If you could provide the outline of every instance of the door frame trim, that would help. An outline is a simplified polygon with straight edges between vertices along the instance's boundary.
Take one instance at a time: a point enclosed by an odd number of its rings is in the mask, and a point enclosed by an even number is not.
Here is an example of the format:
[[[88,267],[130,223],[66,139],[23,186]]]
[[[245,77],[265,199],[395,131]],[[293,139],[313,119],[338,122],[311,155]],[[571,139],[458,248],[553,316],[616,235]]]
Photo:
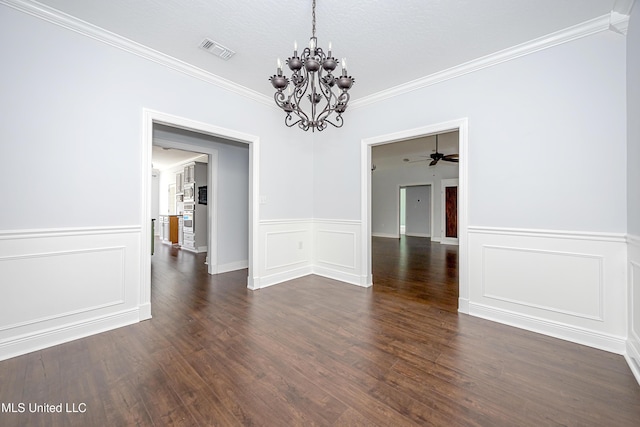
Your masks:
[[[141,238],[140,283],[139,304],[140,320],[151,318],[151,206],[153,126],[155,123],[197,132],[247,144],[249,148],[249,180],[248,269],[247,288],[256,289],[257,280],[254,276],[259,270],[257,265],[259,245],[258,237],[259,213],[259,178],[260,138],[257,136],[207,123],[149,109],[143,107],[142,114],[140,151],[141,161]]]
[[[449,121],[431,124],[420,127],[362,139],[361,146],[361,263],[366,286],[373,285],[371,253],[371,155],[372,147],[456,130],[459,132],[459,202],[458,206],[459,236],[459,298],[458,311],[469,314],[469,299],[470,293],[469,284],[468,229],[469,219],[468,214],[469,196],[468,183],[469,167],[468,144],[468,118],[461,118]]]

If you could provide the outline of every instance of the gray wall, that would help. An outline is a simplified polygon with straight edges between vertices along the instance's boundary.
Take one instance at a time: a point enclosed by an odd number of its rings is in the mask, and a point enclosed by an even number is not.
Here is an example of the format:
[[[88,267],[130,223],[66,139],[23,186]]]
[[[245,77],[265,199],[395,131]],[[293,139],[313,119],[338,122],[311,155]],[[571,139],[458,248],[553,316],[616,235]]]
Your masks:
[[[20,185],[7,185],[3,197],[13,201],[0,210],[0,222],[4,230],[74,227],[139,225],[141,221],[141,159],[140,155],[142,110],[146,108],[259,136],[261,145],[260,158],[260,189],[270,202],[260,206],[260,218],[313,218],[313,193],[307,190],[312,181],[313,165],[311,136],[283,126],[283,113],[270,105],[263,104],[85,36],[0,4],[0,38],[17,42],[0,44],[0,55],[4,58],[0,83],[2,125],[0,129],[0,179],[5,183],[20,181]],[[43,42],[37,52],[26,53],[27,47]],[[25,161],[36,173],[24,173]],[[80,202],[83,209],[71,209]]]
[[[360,171],[358,167],[363,139],[461,118],[468,118],[469,140],[469,226],[613,232],[625,232],[627,227],[627,184],[625,159],[627,148],[625,55],[625,37],[609,30],[598,33],[436,84],[405,93],[389,99],[350,110],[345,126],[339,131],[318,135],[314,145],[315,185],[314,213],[316,218],[360,219]]]
[[[406,235],[422,237],[431,237],[431,194],[432,196],[431,186],[408,186],[406,190]]]

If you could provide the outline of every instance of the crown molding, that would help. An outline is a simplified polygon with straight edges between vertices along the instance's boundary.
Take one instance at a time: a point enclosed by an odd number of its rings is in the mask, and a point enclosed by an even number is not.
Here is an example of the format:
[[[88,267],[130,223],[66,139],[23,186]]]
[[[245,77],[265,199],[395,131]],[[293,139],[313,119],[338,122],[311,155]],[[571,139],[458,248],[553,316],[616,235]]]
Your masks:
[[[94,25],[32,0],[0,0],[0,3],[17,10],[78,33],[166,67],[211,84],[271,107],[275,107],[271,98],[265,95],[182,61]]]
[[[617,0],[617,10],[602,16],[551,34],[468,62],[367,96],[350,103],[350,110],[375,103],[455,78],[551,47],[606,30],[611,30],[624,35],[628,26],[629,12],[636,0]],[[277,108],[270,97],[160,52],[32,0],[0,0],[0,3],[12,8],[94,39],[195,78],[271,107]]]
[[[542,50],[610,29],[614,19],[618,27],[625,21],[625,15],[616,14],[615,18],[612,14],[608,14],[565,29],[533,40],[462,64],[403,84],[373,94],[354,101],[350,104],[350,110],[372,104],[397,96],[414,91],[452,79]],[[626,23],[629,18],[626,14]]]
[[[609,29],[613,31],[621,34],[626,36],[628,30],[629,18],[629,14],[624,14],[614,11],[610,12],[610,20]]]

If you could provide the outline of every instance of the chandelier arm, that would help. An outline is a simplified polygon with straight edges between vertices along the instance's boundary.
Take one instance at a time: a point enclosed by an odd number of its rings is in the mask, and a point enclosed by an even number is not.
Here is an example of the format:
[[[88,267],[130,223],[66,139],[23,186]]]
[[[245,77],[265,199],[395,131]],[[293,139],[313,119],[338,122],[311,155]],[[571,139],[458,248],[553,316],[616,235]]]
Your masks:
[[[328,123],[337,128],[341,128],[343,126],[344,122],[344,121],[341,116],[341,114],[337,114],[334,121],[339,122],[339,124],[336,124],[331,121],[332,120],[326,119],[323,121],[327,123]]]
[[[289,127],[292,127],[301,122],[302,122],[302,119],[300,118],[294,122],[291,113],[288,113],[286,117],[285,115],[285,125]]]
[[[309,122],[309,117],[300,107],[302,101],[304,96],[308,89],[308,83],[303,87],[297,87],[294,91],[292,95],[295,101],[293,104],[293,111],[301,120]]]
[[[274,99],[276,103],[277,106],[282,109],[285,110],[285,96],[283,92],[279,91],[277,91],[274,95]]]
[[[338,102],[345,103],[343,104],[347,105],[350,99],[350,95],[348,92],[344,91],[337,97]]]
[[[326,103],[325,107],[322,111],[318,116],[318,120],[325,120],[329,121],[328,119],[332,113],[336,112],[335,106],[338,102],[338,98],[334,92],[327,87],[327,92],[323,93],[325,97]]]

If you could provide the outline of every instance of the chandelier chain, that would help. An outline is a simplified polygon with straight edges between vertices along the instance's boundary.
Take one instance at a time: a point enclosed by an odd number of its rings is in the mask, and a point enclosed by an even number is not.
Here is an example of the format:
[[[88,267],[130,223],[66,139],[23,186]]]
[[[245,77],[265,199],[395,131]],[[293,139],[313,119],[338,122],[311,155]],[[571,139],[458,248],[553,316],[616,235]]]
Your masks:
[[[315,39],[316,33],[316,11],[315,13],[316,5],[316,0],[313,0],[312,5],[312,35]]]

